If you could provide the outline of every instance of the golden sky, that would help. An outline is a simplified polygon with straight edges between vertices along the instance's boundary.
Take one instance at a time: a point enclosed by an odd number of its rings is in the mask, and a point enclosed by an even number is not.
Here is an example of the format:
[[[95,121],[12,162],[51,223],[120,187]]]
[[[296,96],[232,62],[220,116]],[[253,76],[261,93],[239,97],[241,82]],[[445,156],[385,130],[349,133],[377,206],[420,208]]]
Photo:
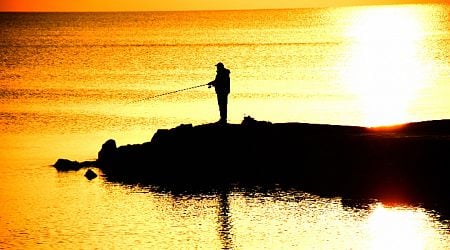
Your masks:
[[[0,11],[139,11],[162,10],[202,10],[209,9],[213,10],[224,9],[261,9],[284,8],[324,7],[331,6],[356,5],[389,4],[416,3],[437,2],[445,3],[445,0],[350,0],[337,0],[333,1],[327,0],[299,0],[295,1],[291,0],[161,0],[67,0],[0,0]]]

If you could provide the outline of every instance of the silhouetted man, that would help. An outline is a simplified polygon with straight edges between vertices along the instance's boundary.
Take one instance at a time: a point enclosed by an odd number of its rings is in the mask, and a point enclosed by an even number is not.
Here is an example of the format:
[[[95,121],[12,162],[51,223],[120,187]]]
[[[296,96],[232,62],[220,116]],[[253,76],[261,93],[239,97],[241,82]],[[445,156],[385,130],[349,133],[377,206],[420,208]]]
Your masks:
[[[223,64],[223,63],[220,62],[214,66],[218,67],[217,68],[217,73],[215,79],[209,83],[208,82],[209,87],[213,86],[215,87],[215,91],[217,95],[218,107],[219,105],[220,118],[219,123],[224,124],[228,123],[227,122],[227,109],[228,95],[230,92],[230,70],[226,69]]]

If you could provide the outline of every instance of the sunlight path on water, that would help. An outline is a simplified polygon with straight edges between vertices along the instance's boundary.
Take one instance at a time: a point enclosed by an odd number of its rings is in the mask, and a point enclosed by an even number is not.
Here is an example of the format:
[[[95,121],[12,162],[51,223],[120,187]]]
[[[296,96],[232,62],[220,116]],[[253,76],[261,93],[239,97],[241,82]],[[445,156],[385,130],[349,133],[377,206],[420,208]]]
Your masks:
[[[431,46],[428,39],[429,31],[438,28],[430,26],[434,23],[429,20],[430,16],[427,8],[418,8],[414,6],[408,6],[390,7],[376,7],[359,10],[349,17],[351,24],[347,31],[347,35],[352,41],[341,75],[349,91],[357,96],[361,111],[364,115],[364,124],[371,126],[378,125],[386,125],[406,122],[416,120],[413,107],[420,91],[433,82],[432,70],[433,64],[431,60],[433,56],[427,47]]]

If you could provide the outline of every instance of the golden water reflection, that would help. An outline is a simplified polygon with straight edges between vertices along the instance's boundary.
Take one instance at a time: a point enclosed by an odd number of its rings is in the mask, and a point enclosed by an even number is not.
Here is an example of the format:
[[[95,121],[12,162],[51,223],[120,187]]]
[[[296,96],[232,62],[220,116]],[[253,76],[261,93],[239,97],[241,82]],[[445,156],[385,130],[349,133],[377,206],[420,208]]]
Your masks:
[[[118,248],[163,249],[448,249],[450,245],[450,223],[430,210],[412,206],[385,206],[376,201],[362,202],[338,198],[327,198],[295,190],[232,189],[190,193],[183,189],[180,194],[172,190],[143,186],[132,186],[108,182],[102,175],[92,181],[84,180],[82,176],[84,171],[61,173],[54,171],[45,171],[8,179],[6,185],[17,187],[9,192],[0,192],[1,199],[9,201],[0,207],[0,245],[14,249],[35,249],[37,243],[43,248],[54,246],[63,250],[71,247],[106,249]]]
[[[352,40],[342,71],[342,78],[350,92],[357,96],[364,118],[364,123],[370,126],[377,125],[385,125],[405,122],[416,120],[412,107],[417,99],[420,91],[432,82],[432,54],[428,49],[430,45],[428,40],[431,30],[439,28],[430,26],[440,22],[431,22],[432,15],[429,8],[413,6],[406,6],[373,7],[353,12],[349,17],[349,27],[346,31],[346,35]]]
[[[231,233],[227,234],[226,245],[241,249],[374,249],[445,249],[450,246],[450,241],[448,225],[443,227],[434,215],[422,208],[411,206],[385,206],[381,203],[376,201],[370,201],[362,205],[357,202],[349,202],[339,198],[325,198],[305,193],[295,192],[244,195],[240,193],[232,193],[228,199],[229,205],[228,210]]]
[[[440,249],[439,245],[434,240],[433,229],[429,225],[429,218],[423,210],[419,209],[410,209],[398,207],[387,208],[380,204],[374,208],[367,220],[368,226],[368,232],[370,241],[370,249]]]

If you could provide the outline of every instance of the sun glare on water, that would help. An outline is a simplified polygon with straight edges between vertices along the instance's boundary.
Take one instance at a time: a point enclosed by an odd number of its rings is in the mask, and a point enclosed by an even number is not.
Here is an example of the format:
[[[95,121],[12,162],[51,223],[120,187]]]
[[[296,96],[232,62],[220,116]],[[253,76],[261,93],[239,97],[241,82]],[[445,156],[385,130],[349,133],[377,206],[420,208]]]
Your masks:
[[[368,229],[370,240],[370,249],[410,249],[425,249],[432,242],[426,242],[430,237],[430,232],[426,222],[426,216],[421,212],[398,208],[387,208],[381,205],[376,207],[368,219]]]
[[[371,126],[396,124],[414,120],[414,116],[410,113],[410,109],[419,91],[428,81],[430,66],[425,62],[422,47],[426,36],[424,14],[412,6],[401,7],[384,7],[363,9],[351,15],[349,28],[346,33],[351,41],[345,67],[342,73],[343,80],[350,92],[357,96],[365,125]]]

